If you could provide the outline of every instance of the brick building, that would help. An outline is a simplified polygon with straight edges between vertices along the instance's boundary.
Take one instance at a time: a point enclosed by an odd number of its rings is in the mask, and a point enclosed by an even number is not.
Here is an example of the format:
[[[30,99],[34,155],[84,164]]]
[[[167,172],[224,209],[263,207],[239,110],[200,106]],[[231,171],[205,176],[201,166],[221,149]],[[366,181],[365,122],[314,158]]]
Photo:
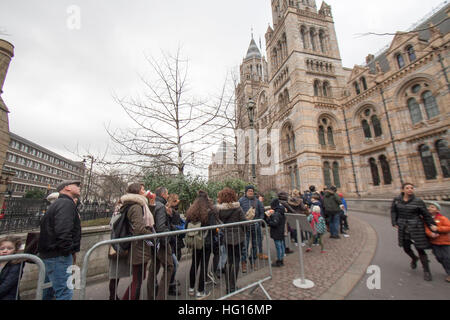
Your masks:
[[[264,166],[257,164],[257,182],[261,191],[298,189],[306,190],[310,184],[321,188],[327,185],[335,185],[348,196],[381,197],[398,193],[403,181],[415,183],[419,194],[425,198],[450,199],[450,171],[448,139],[450,103],[448,66],[450,30],[450,5],[446,4],[410,31],[397,33],[389,46],[376,55],[368,54],[365,65],[357,65],[351,69],[343,67],[334,25],[331,7],[324,2],[318,10],[315,0],[272,0],[273,24],[266,32],[267,62],[252,39],[248,52],[241,66],[240,82],[236,92],[238,128],[248,128],[249,124],[246,108],[250,98],[256,102],[256,128],[279,132],[279,140],[275,142],[280,147],[279,158],[271,152],[273,174],[262,174]],[[250,177],[250,166],[244,165],[244,179]],[[220,169],[215,165],[215,176],[220,175]],[[265,146],[258,141],[258,150]],[[250,148],[246,144],[246,156]],[[227,176],[224,169],[221,176]]]

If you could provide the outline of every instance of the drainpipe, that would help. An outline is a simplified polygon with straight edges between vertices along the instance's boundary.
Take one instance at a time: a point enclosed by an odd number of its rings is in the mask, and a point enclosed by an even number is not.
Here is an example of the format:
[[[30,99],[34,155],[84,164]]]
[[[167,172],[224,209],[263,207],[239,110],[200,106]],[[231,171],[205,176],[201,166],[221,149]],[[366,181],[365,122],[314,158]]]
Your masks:
[[[360,199],[361,196],[359,192],[357,178],[356,179],[356,174],[354,162],[352,150],[350,138],[348,128],[346,116],[345,111],[345,107],[342,108],[342,109],[344,117],[344,120],[346,132],[349,148],[352,166],[354,180],[355,184],[356,192],[357,195]]]
[[[393,136],[392,128],[388,112],[387,113],[387,108],[386,101],[384,95],[384,91],[382,87],[383,86],[380,86],[380,90],[381,96],[383,101],[384,109],[386,116],[390,133],[392,143],[395,157],[398,170],[401,184],[403,185],[404,182],[403,179],[401,171],[399,162],[398,155],[394,139],[394,134]],[[378,86],[381,83],[377,83]]]

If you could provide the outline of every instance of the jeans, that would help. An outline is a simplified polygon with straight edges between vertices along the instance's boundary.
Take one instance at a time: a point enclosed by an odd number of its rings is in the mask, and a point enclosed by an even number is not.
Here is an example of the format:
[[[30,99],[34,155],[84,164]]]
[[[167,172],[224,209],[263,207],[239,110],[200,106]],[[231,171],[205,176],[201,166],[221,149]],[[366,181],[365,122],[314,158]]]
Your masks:
[[[260,254],[263,254],[263,244],[262,229],[260,224],[257,224],[256,229],[256,233],[258,248]]]
[[[148,300],[165,300],[167,296],[168,290],[168,282],[170,282],[174,268],[171,247],[169,246],[161,246],[156,254],[156,257],[154,252],[151,252],[153,256],[149,265],[149,269],[147,281],[147,296]],[[157,276],[161,268],[163,269],[163,274],[160,281],[158,287],[157,291],[155,285],[156,284]]]
[[[241,261],[243,262],[247,262],[247,256],[249,248],[250,239],[251,239],[252,245],[252,250],[250,258],[249,256],[250,263],[254,263],[255,260],[256,262],[257,256],[258,245],[257,242],[257,225],[252,225],[247,227],[246,234],[246,241],[245,246],[242,247]]]
[[[174,267],[171,279],[169,285],[176,285],[176,281],[175,280],[176,274],[179,264],[177,257],[175,253],[172,253],[172,255],[173,263]]]
[[[335,213],[337,214],[330,215],[330,232],[332,236],[338,236],[339,234],[340,219],[341,213]]]
[[[441,263],[445,270],[448,276],[450,276],[450,246],[448,245],[432,245],[433,252],[438,262]]]
[[[67,272],[68,268],[73,265],[73,261],[72,254],[64,257],[62,256],[54,258],[44,259],[43,260],[46,270],[46,282],[51,281],[52,283],[52,288],[45,289],[43,293],[43,300],[52,300],[54,297],[57,300],[72,300],[73,294],[73,290],[69,289],[67,282],[71,274]]]
[[[284,240],[274,240],[277,253],[277,260],[279,261],[283,260],[283,259],[285,255],[285,247]]]

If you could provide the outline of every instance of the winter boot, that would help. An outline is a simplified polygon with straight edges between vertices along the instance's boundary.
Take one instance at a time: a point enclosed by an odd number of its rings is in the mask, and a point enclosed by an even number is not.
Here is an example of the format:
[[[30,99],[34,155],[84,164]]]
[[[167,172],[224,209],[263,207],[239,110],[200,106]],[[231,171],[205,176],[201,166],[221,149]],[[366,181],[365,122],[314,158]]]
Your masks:
[[[423,266],[424,272],[424,280],[427,281],[432,281],[432,277],[429,266],[429,261],[427,256],[425,255],[421,256],[420,255],[420,259]]]
[[[278,268],[282,266],[282,262],[279,260],[276,261],[276,262],[272,264],[272,267]]]
[[[410,256],[412,260],[410,264],[411,268],[411,269],[415,270],[417,267],[417,262],[419,259],[414,253],[411,249],[411,251],[406,251],[405,249],[405,253],[409,256]]]

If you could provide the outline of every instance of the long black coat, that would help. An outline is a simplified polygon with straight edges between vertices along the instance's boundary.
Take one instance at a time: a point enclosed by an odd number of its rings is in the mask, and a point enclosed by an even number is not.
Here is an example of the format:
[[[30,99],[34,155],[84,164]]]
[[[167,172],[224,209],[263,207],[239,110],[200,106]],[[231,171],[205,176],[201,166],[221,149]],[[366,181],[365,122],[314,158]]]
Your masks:
[[[406,202],[403,199],[403,195],[394,198],[391,208],[391,217],[393,226],[398,226],[398,238],[399,246],[403,248],[403,244],[405,237],[405,232],[408,231],[410,235],[410,238],[418,249],[427,249],[431,248],[430,244],[425,232],[424,222],[429,226],[436,224],[428,211],[425,204],[421,199],[414,196]]]
[[[23,273],[23,269],[24,263],[18,263],[8,262],[1,271],[0,276],[0,300],[16,300],[16,296],[18,285]],[[20,295],[17,299],[20,300]]]

